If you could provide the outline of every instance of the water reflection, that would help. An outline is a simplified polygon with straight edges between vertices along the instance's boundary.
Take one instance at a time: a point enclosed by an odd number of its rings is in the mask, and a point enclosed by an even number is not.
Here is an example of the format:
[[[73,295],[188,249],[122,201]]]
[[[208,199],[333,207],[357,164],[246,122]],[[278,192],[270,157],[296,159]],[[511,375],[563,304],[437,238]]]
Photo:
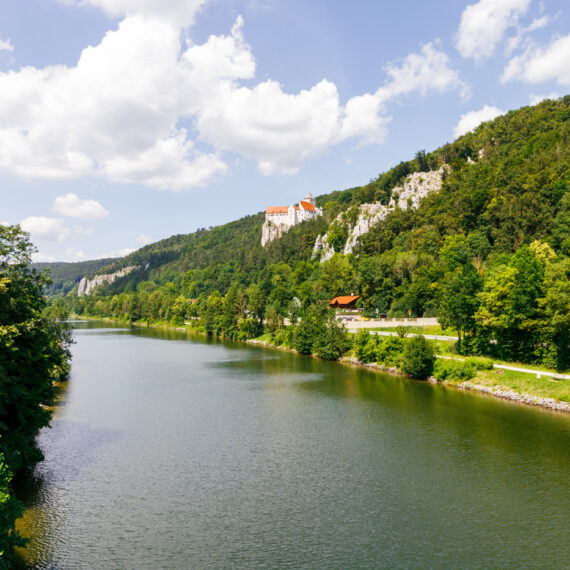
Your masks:
[[[21,526],[35,537],[27,556],[28,564],[43,568],[364,567],[548,567],[570,555],[566,531],[570,506],[567,477],[570,466],[570,418],[423,383],[283,352],[190,337],[184,332],[147,329],[101,328],[101,323],[84,323],[77,332],[72,376],[52,429],[43,431],[39,442],[47,455],[24,495],[29,507]]]

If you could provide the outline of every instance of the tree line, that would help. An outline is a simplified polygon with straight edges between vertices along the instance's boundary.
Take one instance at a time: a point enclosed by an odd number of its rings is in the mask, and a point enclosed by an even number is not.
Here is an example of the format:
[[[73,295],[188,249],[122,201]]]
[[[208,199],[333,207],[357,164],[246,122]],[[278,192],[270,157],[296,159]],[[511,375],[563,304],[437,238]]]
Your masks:
[[[34,250],[28,235],[15,226],[0,226],[0,568],[12,567],[15,546],[24,546],[26,541],[15,531],[15,522],[22,512],[22,506],[13,494],[12,479],[15,474],[32,469],[44,457],[34,441],[40,429],[48,425],[51,417],[50,407],[55,398],[55,383],[66,378],[69,368],[71,338],[69,330],[62,321],[65,316],[58,307],[48,307],[42,291],[50,283],[46,274],[30,268],[31,255]]]

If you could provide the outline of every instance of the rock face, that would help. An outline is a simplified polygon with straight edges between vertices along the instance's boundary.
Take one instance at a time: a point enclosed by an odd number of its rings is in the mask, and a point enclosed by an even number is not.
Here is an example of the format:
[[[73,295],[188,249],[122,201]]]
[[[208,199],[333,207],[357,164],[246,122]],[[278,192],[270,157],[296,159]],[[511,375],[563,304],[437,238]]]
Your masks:
[[[393,188],[392,197],[388,205],[384,205],[380,202],[369,204],[360,204],[359,209],[359,214],[355,224],[350,229],[348,238],[343,251],[345,255],[352,253],[359,241],[360,236],[366,234],[373,227],[386,218],[389,213],[398,207],[405,211],[408,207],[417,208],[421,200],[430,193],[441,190],[443,167],[436,171],[413,173],[406,178],[402,186]],[[313,258],[321,251],[321,263],[331,258],[335,250],[327,244],[327,238],[326,234],[317,238],[313,251]],[[342,224],[344,213],[340,213],[336,221]]]
[[[79,284],[78,291],[78,296],[87,295],[91,294],[96,287],[104,283],[112,283],[118,278],[123,277],[136,270],[141,269],[137,266],[129,266],[111,274],[97,275],[91,280],[85,277],[82,278]]]
[[[323,262],[328,260],[334,255],[335,251],[332,245],[328,244],[327,233],[322,236],[318,236],[316,240],[315,244],[313,248],[312,259],[316,258],[320,253],[320,261]]]
[[[291,226],[286,224],[277,224],[271,221],[265,221],[262,227],[262,231],[261,244],[263,247],[272,240],[280,238],[285,232],[289,230]]]

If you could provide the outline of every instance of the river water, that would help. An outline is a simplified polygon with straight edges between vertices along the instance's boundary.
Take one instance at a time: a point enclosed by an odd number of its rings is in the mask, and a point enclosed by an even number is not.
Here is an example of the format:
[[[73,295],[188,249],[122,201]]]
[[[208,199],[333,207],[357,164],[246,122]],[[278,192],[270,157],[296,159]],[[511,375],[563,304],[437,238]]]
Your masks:
[[[76,569],[135,568],[536,568],[568,567],[570,551],[569,530],[570,416],[283,352],[233,344],[216,343],[178,333],[143,329],[101,328],[101,324],[89,323],[76,330],[71,379],[62,391],[51,428],[39,435],[46,459],[20,491],[28,507],[19,528],[33,540],[22,558],[27,567]]]

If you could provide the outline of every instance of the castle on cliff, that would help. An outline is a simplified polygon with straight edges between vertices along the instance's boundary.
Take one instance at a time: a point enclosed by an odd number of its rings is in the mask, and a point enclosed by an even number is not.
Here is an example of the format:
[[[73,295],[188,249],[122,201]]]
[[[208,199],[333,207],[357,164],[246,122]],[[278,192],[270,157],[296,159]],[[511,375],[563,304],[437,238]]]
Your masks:
[[[309,193],[300,201],[298,206],[271,206],[266,209],[265,223],[263,225],[262,232],[261,245],[264,246],[271,241],[279,237],[293,226],[305,221],[313,219],[322,214],[322,209],[316,207],[316,202],[313,196]]]

